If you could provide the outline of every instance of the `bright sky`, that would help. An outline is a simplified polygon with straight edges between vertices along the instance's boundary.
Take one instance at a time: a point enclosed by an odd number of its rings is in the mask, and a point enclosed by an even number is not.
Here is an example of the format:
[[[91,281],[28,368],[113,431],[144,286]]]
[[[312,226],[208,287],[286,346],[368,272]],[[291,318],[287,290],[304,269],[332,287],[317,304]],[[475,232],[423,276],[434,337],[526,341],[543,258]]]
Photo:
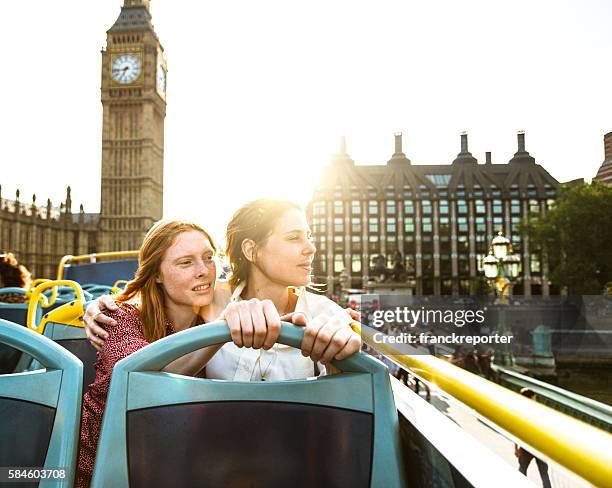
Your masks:
[[[261,196],[288,197],[305,204],[343,134],[347,137],[348,151],[358,164],[384,164],[393,152],[393,133],[404,132],[404,151],[415,164],[448,164],[459,151],[460,132],[468,130],[470,151],[483,163],[485,151],[492,151],[494,163],[507,162],[516,150],[516,130],[526,130],[527,149],[553,176],[562,181],[582,177],[590,181],[603,161],[603,134],[612,128],[612,3],[607,0],[560,1],[449,1],[269,0],[198,1],[152,0],[153,21],[168,58],[168,103],[165,130],[165,216],[195,219],[219,238],[232,211],[248,200]],[[119,14],[122,0],[7,1],[0,2],[0,38],[2,69],[0,80],[0,153],[2,196],[12,198],[17,187],[22,189],[22,200],[29,201],[35,191],[41,204],[49,197],[57,206],[71,184],[75,209],[82,201],[87,212],[98,212],[101,147],[100,52],[107,32]]]

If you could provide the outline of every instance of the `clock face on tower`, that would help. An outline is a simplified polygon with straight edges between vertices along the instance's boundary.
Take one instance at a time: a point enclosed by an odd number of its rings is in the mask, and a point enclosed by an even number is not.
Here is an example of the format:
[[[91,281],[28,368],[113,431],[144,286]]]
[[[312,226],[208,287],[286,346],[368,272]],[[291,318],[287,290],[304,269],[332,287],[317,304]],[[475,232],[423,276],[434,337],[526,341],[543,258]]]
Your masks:
[[[112,62],[111,71],[112,78],[118,83],[123,84],[131,84],[138,78],[141,72],[141,62],[138,56],[130,53],[118,55]]]

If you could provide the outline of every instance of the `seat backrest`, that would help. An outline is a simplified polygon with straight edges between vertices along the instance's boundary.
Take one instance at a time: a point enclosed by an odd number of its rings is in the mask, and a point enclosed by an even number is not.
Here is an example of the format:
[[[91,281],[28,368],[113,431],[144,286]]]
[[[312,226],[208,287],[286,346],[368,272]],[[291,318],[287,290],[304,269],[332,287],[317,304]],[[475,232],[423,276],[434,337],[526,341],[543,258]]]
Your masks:
[[[61,279],[69,280],[73,280],[79,283],[94,283],[98,285],[102,285],[113,286],[117,280],[132,280],[138,267],[138,261],[136,257],[132,259],[112,260],[89,263],[66,265],[63,269],[63,274]]]
[[[24,466],[51,469],[64,469],[66,484],[61,486],[73,486],[77,459],[81,406],[82,364],[77,358],[54,342],[20,325],[0,319],[0,343],[19,349],[41,363],[47,369],[23,373],[0,375],[0,466]]]
[[[268,487],[305,486],[404,486],[397,416],[386,367],[373,359],[360,353],[333,364],[342,372],[337,375],[295,381],[273,382],[231,382],[188,377],[160,372],[166,364],[194,350],[231,340],[227,324],[221,322],[189,329],[162,339],[129,356],[115,365],[100,437],[92,486],[263,486]],[[304,329],[283,323],[279,342],[299,348]]]
[[[37,322],[32,317],[28,324],[29,328],[56,342],[76,356],[83,364],[84,369],[83,380],[83,392],[87,391],[87,387],[95,378],[94,364],[96,360],[96,351],[86,338],[83,319],[86,307],[85,296],[87,292],[83,291],[76,282],[63,281],[72,284],[68,287],[71,294],[76,296],[77,298],[45,313]],[[28,313],[33,316],[39,310],[37,298],[40,293],[44,291],[44,287],[53,286],[53,280],[40,285],[33,293],[31,307]],[[28,369],[36,369],[40,367],[34,360]]]
[[[6,344],[0,344],[0,374],[6,374],[25,370],[31,361],[31,357],[19,350]],[[17,324],[26,328],[28,307],[28,303],[0,303],[0,318]],[[41,317],[41,312],[39,308],[36,314],[36,320],[39,321]]]

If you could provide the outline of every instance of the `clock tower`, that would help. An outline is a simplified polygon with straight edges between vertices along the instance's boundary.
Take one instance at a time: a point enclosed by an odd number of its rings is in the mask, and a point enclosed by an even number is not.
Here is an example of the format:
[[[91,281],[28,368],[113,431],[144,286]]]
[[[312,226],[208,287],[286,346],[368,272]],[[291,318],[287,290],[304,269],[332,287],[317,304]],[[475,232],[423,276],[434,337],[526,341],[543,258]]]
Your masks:
[[[138,249],[146,232],[155,221],[162,218],[163,208],[163,173],[164,123],[166,107],[166,64],[162,47],[152,25],[149,0],[125,0],[115,24],[107,32],[107,43],[102,52],[101,101],[103,106],[101,204],[100,227],[97,248],[98,252]]]

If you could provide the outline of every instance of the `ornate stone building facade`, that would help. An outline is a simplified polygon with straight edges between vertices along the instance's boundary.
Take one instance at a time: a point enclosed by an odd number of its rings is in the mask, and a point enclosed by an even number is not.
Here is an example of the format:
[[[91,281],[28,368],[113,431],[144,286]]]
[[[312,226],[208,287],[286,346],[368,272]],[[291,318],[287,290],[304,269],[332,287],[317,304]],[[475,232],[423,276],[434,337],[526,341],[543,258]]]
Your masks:
[[[18,189],[15,200],[0,198],[0,251],[11,251],[30,269],[35,277],[54,277],[57,264],[62,255],[134,249],[139,247],[146,232],[154,222],[163,216],[163,170],[164,124],[166,104],[166,63],[162,47],[152,26],[149,0],[124,0],[119,17],[107,33],[107,46],[102,52],[101,81],[101,99],[103,111],[101,199],[100,214],[85,214],[81,205],[80,212],[73,214],[69,187],[65,201],[56,209],[48,200],[46,206],[37,206],[35,195],[31,204],[21,203]]]
[[[361,166],[356,164],[347,153],[344,141],[325,172],[309,206],[308,211],[318,251],[314,267],[316,282],[327,283],[330,291],[338,291],[341,283],[344,288],[368,289],[377,281],[391,282],[418,295],[443,295],[476,293],[482,276],[481,261],[488,251],[491,239],[501,228],[521,257],[521,275],[514,294],[549,294],[547,262],[538,250],[530,248],[528,240],[521,238],[518,231],[520,221],[532,213],[544,214],[554,201],[559,184],[525,149],[525,134],[518,133],[518,150],[507,164],[493,164],[488,152],[484,164],[479,164],[469,151],[467,134],[461,135],[461,150],[452,163],[445,165],[414,165],[403,152],[401,134],[395,135],[395,151],[386,165]]]
[[[69,186],[65,201],[59,207],[53,207],[50,200],[43,206],[37,206],[35,194],[30,203],[21,202],[19,189],[14,200],[0,197],[0,252],[11,251],[32,273],[34,277],[55,277],[58,263],[62,256],[69,254],[77,255],[95,252],[98,230],[99,214],[85,214],[81,205],[79,213],[72,213],[72,205]]]

